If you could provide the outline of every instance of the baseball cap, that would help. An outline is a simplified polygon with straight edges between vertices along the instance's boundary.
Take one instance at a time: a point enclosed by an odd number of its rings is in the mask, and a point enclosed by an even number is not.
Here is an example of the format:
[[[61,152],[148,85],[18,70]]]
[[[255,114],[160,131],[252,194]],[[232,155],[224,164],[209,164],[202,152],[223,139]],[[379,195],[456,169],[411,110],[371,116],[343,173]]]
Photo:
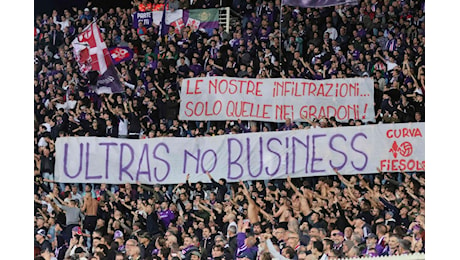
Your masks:
[[[374,233],[369,233],[369,235],[365,238],[367,239],[371,238],[378,239],[377,235]]]
[[[195,250],[193,250],[192,252],[191,250],[191,255],[195,255],[201,257],[201,253],[199,251]]]
[[[82,231],[80,227],[78,226],[76,226],[72,228],[72,232],[74,232],[78,235],[82,235]]]
[[[81,253],[85,252],[84,251],[82,247],[77,247],[75,250],[75,252],[76,254]]]
[[[46,237],[46,231],[44,229],[41,229],[37,230],[36,234],[38,234],[44,237]]]
[[[340,232],[338,232],[333,235],[340,236],[344,237],[344,233],[343,233],[339,231]],[[332,234],[331,233],[331,235],[332,235]]]
[[[392,218],[394,216],[394,212],[390,210],[386,210],[388,211],[385,211],[385,213],[390,215]]]
[[[123,239],[123,235],[122,231],[118,230],[117,229],[114,233],[114,235],[113,239],[116,240],[114,239],[122,237]]]

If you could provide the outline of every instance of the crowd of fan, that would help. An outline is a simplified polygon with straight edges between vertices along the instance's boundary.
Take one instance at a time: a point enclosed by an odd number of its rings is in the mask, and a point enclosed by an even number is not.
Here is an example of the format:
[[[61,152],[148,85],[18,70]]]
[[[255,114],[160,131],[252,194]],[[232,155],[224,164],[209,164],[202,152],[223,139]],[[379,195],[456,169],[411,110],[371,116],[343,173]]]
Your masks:
[[[345,257],[405,254],[424,251],[424,173],[402,173],[392,175],[380,172],[372,175],[343,177],[338,173],[329,177],[263,181],[244,183],[227,183],[224,179],[207,183],[168,185],[69,185],[54,182],[54,142],[61,136],[103,136],[138,139],[165,136],[188,137],[208,136],[255,131],[277,131],[318,127],[335,127],[377,123],[423,122],[425,117],[424,98],[425,93],[424,60],[425,22],[423,1],[363,0],[356,6],[340,6],[316,9],[281,6],[279,1],[233,1],[232,8],[242,16],[227,32],[222,25],[209,34],[201,30],[193,31],[186,27],[177,35],[171,26],[167,35],[161,37],[159,26],[132,28],[132,12],[153,9],[165,2],[155,0],[153,4],[134,1],[132,10],[117,8],[102,10],[89,4],[84,10],[69,9],[60,14],[56,11],[36,17],[34,66],[35,172],[35,245],[37,258],[81,259],[210,259],[330,259]],[[270,123],[238,121],[180,121],[178,117],[182,79],[192,77],[216,76],[267,78],[273,77],[319,79],[357,77],[372,77],[374,81],[375,122],[354,121],[338,122],[333,118],[306,118],[305,122]],[[98,95],[89,91],[87,77],[79,72],[72,50],[71,41],[93,20],[97,22],[108,47],[127,46],[135,51],[133,59],[117,65],[125,92]],[[219,2],[170,0],[169,8],[219,7]]]

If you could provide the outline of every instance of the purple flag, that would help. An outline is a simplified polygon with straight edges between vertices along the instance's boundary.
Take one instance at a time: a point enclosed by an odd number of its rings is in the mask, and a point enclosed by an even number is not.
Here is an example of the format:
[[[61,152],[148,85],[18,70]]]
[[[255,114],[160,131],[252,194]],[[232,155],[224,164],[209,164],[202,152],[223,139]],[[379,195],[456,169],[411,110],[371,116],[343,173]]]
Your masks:
[[[152,12],[137,12],[132,14],[132,27],[136,29],[138,28],[138,24],[141,20],[142,21],[144,26],[147,27],[148,27],[152,26],[153,20]]]
[[[110,54],[112,58],[112,60],[114,64],[115,65],[119,64],[119,63],[124,61],[131,60],[132,59],[134,54],[133,50],[128,47],[114,47],[109,49]]]
[[[215,8],[212,8],[208,9],[196,9],[184,10],[183,19],[184,22],[189,23],[189,18],[190,18],[196,22],[199,22],[199,28],[204,28],[210,36],[213,30],[213,29],[218,28],[219,24],[219,9]]]
[[[166,10],[168,5],[168,1],[165,2],[165,8],[164,6],[163,13],[161,23],[161,35],[162,37],[168,34],[168,31],[169,27],[166,23]]]
[[[283,4],[291,6],[308,7],[317,8],[322,7],[326,7],[340,5],[358,5],[358,0],[283,0]]]

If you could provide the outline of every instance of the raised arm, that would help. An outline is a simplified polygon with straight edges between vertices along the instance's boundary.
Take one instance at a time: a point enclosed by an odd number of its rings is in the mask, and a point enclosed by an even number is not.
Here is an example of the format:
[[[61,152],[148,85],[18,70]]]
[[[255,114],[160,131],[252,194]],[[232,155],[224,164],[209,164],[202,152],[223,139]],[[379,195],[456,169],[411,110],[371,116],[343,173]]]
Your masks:
[[[137,185],[141,187],[142,187],[142,189],[153,192],[154,190],[154,189],[145,185],[144,185],[138,181],[139,182],[136,182]]]
[[[288,187],[293,190],[296,194],[297,195],[303,197],[303,195],[298,189],[292,182],[292,180],[290,176],[287,176],[287,183],[289,184]]]
[[[243,193],[248,201],[248,217],[251,223],[253,224],[259,222],[258,214],[259,214],[260,209],[252,198],[244,183],[240,180],[239,184],[243,187]]]
[[[190,174],[187,174],[186,177],[186,181],[185,186],[186,184],[186,189],[190,191],[191,190],[193,191],[194,189],[190,184],[189,180]]]
[[[206,174],[212,183],[219,186],[223,186],[218,183],[218,181],[217,183],[208,171],[206,171]]]
[[[265,239],[265,243],[270,253],[274,258],[274,259],[285,260],[289,260],[289,259],[281,255],[275,248],[269,236],[266,236]]]
[[[337,168],[334,168],[334,171],[337,175],[340,181],[346,185],[348,187],[353,187],[353,185],[340,174]]]
[[[197,206],[202,209],[206,211],[211,214],[212,212],[212,210],[206,206],[200,203],[197,203]]]
[[[63,202],[59,197],[55,197],[54,194],[50,193],[49,193],[51,197],[55,203],[58,207],[64,210],[67,210],[69,207],[63,205],[60,203],[64,203]]]
[[[302,114],[300,115],[301,119],[305,119],[304,120],[308,122],[306,123],[310,123],[308,124],[313,125],[313,123],[310,119],[306,117]]]
[[[173,194],[175,194],[179,188],[183,186],[185,184],[183,183],[178,183],[174,188],[172,191]]]
[[[46,215],[46,211],[45,213],[41,208],[38,208],[38,210],[44,219],[45,223],[49,220],[47,219],[49,219],[47,213]]]
[[[161,88],[160,84],[156,81],[154,83],[156,87],[167,100],[169,99],[169,95]]]

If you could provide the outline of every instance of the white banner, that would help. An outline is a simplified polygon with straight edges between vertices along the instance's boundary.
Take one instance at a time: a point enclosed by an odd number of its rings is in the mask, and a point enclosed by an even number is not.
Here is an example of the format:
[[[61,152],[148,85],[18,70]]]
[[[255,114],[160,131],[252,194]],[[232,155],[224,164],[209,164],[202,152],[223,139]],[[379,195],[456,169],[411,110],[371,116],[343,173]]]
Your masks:
[[[374,96],[373,80],[369,78],[354,78],[314,81],[316,80],[274,78],[270,79],[260,79],[217,77],[183,79],[181,91],[180,120],[250,120],[280,122],[284,121],[288,118],[295,120],[301,119],[301,115],[309,119],[334,116],[339,121],[347,121],[351,119],[360,119],[365,122],[374,121]]]
[[[57,138],[56,146],[55,181],[67,183],[109,183],[116,184],[141,182],[151,184],[155,183],[168,184],[182,183],[186,174],[190,173],[192,182],[200,181],[209,182],[205,172],[209,171],[215,179],[225,178],[229,181],[284,178],[288,175],[295,177],[321,176],[334,174],[333,168],[338,168],[341,174],[376,173],[377,166],[386,172],[409,171],[424,171],[425,157],[425,123],[409,123],[407,124],[384,124],[349,127],[254,133],[195,138],[159,138],[135,140],[127,139],[87,137],[73,137]]]
[[[177,20],[183,17],[183,10],[180,9],[180,10],[171,11],[167,10],[166,12],[166,16],[165,21],[167,25],[168,25]],[[152,11],[152,19],[154,24],[159,25],[161,24],[161,22],[163,15],[163,11]]]

